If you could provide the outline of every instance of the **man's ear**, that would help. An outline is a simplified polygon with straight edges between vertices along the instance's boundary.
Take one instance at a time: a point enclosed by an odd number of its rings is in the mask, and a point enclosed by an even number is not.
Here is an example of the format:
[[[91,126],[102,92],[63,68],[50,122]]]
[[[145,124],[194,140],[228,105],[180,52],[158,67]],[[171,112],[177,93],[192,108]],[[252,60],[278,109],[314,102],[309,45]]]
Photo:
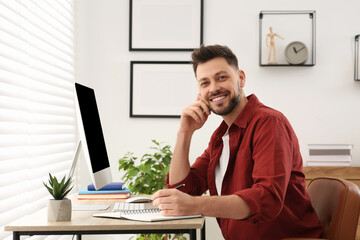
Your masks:
[[[243,88],[245,86],[246,80],[245,72],[241,70],[238,71],[240,82],[240,87]]]

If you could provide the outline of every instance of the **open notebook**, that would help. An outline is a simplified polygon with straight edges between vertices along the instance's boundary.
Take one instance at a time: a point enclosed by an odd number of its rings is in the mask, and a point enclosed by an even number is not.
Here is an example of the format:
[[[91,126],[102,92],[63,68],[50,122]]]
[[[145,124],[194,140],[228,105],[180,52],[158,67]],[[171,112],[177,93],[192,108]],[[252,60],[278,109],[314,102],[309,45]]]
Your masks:
[[[120,212],[113,212],[99,213],[93,214],[94,217],[115,218],[120,219],[124,219],[138,221],[153,222],[160,221],[177,220],[182,219],[197,218],[201,217],[201,215],[197,215],[177,216],[163,216],[160,209],[145,209],[141,210],[124,211]]]

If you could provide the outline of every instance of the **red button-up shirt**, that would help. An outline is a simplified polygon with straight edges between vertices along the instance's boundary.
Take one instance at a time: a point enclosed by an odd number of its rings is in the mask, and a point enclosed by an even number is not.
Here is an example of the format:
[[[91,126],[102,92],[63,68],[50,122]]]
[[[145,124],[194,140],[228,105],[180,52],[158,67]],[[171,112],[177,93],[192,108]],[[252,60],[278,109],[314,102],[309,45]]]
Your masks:
[[[321,233],[321,227],[316,213],[311,205],[310,199],[305,187],[305,177],[302,171],[303,164],[297,138],[290,124],[283,114],[260,103],[255,95],[250,95],[249,100],[242,111],[229,129],[230,142],[230,156],[228,166],[223,181],[221,194],[217,193],[215,181],[215,168],[219,161],[223,146],[222,138],[228,127],[224,121],[213,134],[208,147],[192,166],[189,175],[181,182],[186,184],[182,190],[192,195],[201,195],[208,189],[211,195],[227,195],[236,194],[245,200],[250,208],[252,214],[249,218],[242,220],[219,218],[217,219],[225,239],[263,240],[280,239],[287,237],[319,237]]]

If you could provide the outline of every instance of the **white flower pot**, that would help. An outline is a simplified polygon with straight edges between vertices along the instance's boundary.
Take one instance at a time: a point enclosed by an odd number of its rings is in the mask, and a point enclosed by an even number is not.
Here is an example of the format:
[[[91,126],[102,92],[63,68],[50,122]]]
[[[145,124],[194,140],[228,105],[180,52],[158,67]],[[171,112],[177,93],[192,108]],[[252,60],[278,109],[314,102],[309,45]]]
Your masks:
[[[50,199],[48,203],[48,215],[47,217],[49,222],[71,221],[71,217],[72,209],[71,200],[66,198],[62,200],[60,200]]]

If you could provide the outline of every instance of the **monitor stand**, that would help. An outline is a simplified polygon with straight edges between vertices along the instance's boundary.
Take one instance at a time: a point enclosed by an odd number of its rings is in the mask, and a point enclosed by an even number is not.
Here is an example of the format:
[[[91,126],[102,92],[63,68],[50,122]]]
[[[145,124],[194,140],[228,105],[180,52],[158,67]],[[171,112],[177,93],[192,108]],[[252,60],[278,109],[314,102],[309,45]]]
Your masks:
[[[73,177],[76,166],[77,163],[79,158],[80,153],[82,146],[81,141],[80,139],[77,145],[75,153],[73,159],[72,163],[69,173],[68,177],[72,179]]]

